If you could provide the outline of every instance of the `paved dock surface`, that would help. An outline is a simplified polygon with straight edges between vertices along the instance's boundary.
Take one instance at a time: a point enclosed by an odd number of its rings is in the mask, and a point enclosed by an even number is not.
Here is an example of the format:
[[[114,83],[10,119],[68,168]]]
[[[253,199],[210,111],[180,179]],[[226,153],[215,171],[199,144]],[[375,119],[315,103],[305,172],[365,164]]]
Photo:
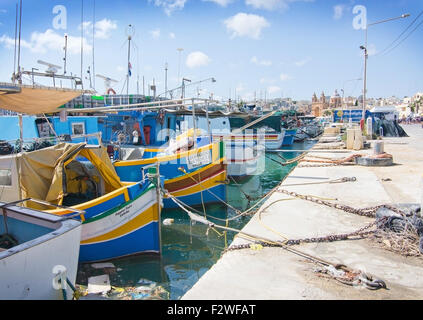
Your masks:
[[[385,281],[389,290],[382,289],[375,291],[369,290],[361,286],[349,286],[328,278],[322,277],[315,272],[317,265],[302,257],[280,248],[264,248],[260,250],[247,249],[227,252],[221,258],[182,298],[182,300],[330,300],[336,299],[371,300],[388,299],[403,300],[423,298],[423,257],[405,257],[387,250],[367,238],[329,243],[303,244],[294,248],[335,264],[342,264],[356,270],[361,270]],[[385,138],[385,151],[393,155],[395,165],[390,167],[372,167],[350,166],[306,168],[296,168],[282,184],[282,189],[304,195],[310,195],[328,199],[338,199],[331,202],[343,204],[356,208],[361,208],[385,204],[410,203],[420,203],[421,189],[420,180],[423,174],[423,128],[418,125],[403,126],[410,138]],[[317,237],[352,232],[374,221],[374,219],[350,214],[343,211],[298,199],[276,192],[263,205],[261,209],[244,228],[244,232],[276,241],[283,240],[282,236],[291,239]],[[358,181],[338,184],[307,184],[343,178],[355,176]],[[343,158],[350,154],[318,154],[333,158]],[[232,245],[250,243],[238,235]],[[372,153],[372,149],[352,153]]]

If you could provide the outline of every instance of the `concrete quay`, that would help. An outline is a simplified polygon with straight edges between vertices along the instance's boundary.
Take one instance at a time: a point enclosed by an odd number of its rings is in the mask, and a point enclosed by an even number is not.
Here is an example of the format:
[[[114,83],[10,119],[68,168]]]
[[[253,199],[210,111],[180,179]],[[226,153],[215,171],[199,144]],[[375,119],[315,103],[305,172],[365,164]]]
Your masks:
[[[368,239],[361,239],[326,243],[303,244],[294,248],[335,264],[343,264],[355,270],[361,270],[385,281],[389,290],[382,289],[374,291],[360,286],[348,286],[333,279],[320,276],[315,271],[317,265],[300,256],[280,248],[264,248],[260,250],[247,249],[226,252],[221,258],[182,298],[182,300],[386,300],[419,300],[423,298],[423,257],[405,257],[384,248]],[[418,125],[403,126],[410,138],[385,138],[385,151],[393,155],[395,165],[388,167],[343,166],[331,167],[296,168],[281,185],[282,189],[302,194],[337,200],[332,202],[359,208],[388,204],[409,203],[420,203],[421,189],[420,181],[423,174],[423,128]],[[259,211],[244,228],[244,232],[276,241],[282,240],[281,235],[291,239],[318,237],[355,231],[371,223],[374,219],[350,214],[343,211],[288,196],[281,193],[274,193],[263,205]],[[356,153],[362,154],[373,153],[372,149],[356,152],[352,151],[346,154],[322,153],[317,156],[336,158],[343,158]],[[358,181],[336,184],[307,184],[343,178],[344,177],[356,177]],[[238,234],[232,245],[251,243]]]

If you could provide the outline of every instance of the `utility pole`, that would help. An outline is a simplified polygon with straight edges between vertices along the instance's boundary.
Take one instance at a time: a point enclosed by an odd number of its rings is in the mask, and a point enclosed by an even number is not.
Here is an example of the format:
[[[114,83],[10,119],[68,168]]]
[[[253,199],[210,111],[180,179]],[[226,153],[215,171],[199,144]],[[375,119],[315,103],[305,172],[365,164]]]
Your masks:
[[[363,122],[365,120],[366,108],[366,102],[367,84],[367,66],[368,54],[367,47],[360,46],[362,47],[360,47],[363,51],[364,49],[364,77],[363,86],[364,84],[363,93],[363,109],[362,118]]]
[[[409,14],[402,14],[401,16],[376,22],[375,23],[367,24],[365,30],[365,46],[360,46],[360,49],[364,50],[364,57],[365,61],[364,70],[364,76],[363,103],[363,111],[362,120],[365,121],[366,102],[367,86],[367,71],[368,49],[368,28],[371,26],[384,23],[387,22],[400,19],[407,18],[411,15]]]

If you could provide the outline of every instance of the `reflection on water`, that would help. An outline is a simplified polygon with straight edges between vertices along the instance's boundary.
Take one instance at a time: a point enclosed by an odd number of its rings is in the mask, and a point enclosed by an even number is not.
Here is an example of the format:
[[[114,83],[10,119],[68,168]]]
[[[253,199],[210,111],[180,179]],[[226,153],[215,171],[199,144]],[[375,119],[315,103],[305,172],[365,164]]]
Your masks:
[[[198,223],[192,223],[184,211],[175,209],[162,211],[162,219],[174,218],[174,223],[168,226],[162,225],[162,256],[139,256],[113,261],[114,268],[95,269],[89,264],[81,265],[78,271],[77,284],[86,286],[90,277],[108,273],[112,286],[121,288],[136,287],[145,282],[152,282],[164,288],[168,293],[167,298],[173,300],[180,299],[201,277],[208,270],[216,263],[225,247],[231,243],[235,234],[230,232],[225,236],[222,231],[213,229],[209,230],[206,226]],[[283,180],[293,166],[282,167],[278,162],[283,162],[282,158],[274,154],[266,154],[262,160],[265,167],[263,173],[241,183],[232,181],[227,190],[228,203],[237,209],[243,211],[250,207]],[[215,224],[226,225],[226,219],[235,216],[236,212],[222,204],[206,206],[207,218]],[[243,217],[230,222],[229,226],[236,229],[242,229],[248,222],[251,217]],[[281,154],[286,159],[292,159],[300,154],[293,152]],[[295,150],[311,147],[313,145],[296,144],[291,148]],[[204,214],[203,207],[196,208]]]

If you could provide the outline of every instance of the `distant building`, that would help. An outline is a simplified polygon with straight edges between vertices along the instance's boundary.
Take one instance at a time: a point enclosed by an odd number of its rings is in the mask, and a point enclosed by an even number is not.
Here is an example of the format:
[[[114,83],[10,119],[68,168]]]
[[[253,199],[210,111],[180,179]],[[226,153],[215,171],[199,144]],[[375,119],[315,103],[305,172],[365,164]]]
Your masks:
[[[330,98],[329,106],[331,109],[335,109],[342,108],[342,97],[339,95],[337,90],[336,89],[334,93]]]
[[[313,116],[318,117],[324,116],[323,115],[324,111],[329,109],[330,107],[329,103],[324,93],[323,91],[319,100],[314,92],[312,99],[312,112]]]

